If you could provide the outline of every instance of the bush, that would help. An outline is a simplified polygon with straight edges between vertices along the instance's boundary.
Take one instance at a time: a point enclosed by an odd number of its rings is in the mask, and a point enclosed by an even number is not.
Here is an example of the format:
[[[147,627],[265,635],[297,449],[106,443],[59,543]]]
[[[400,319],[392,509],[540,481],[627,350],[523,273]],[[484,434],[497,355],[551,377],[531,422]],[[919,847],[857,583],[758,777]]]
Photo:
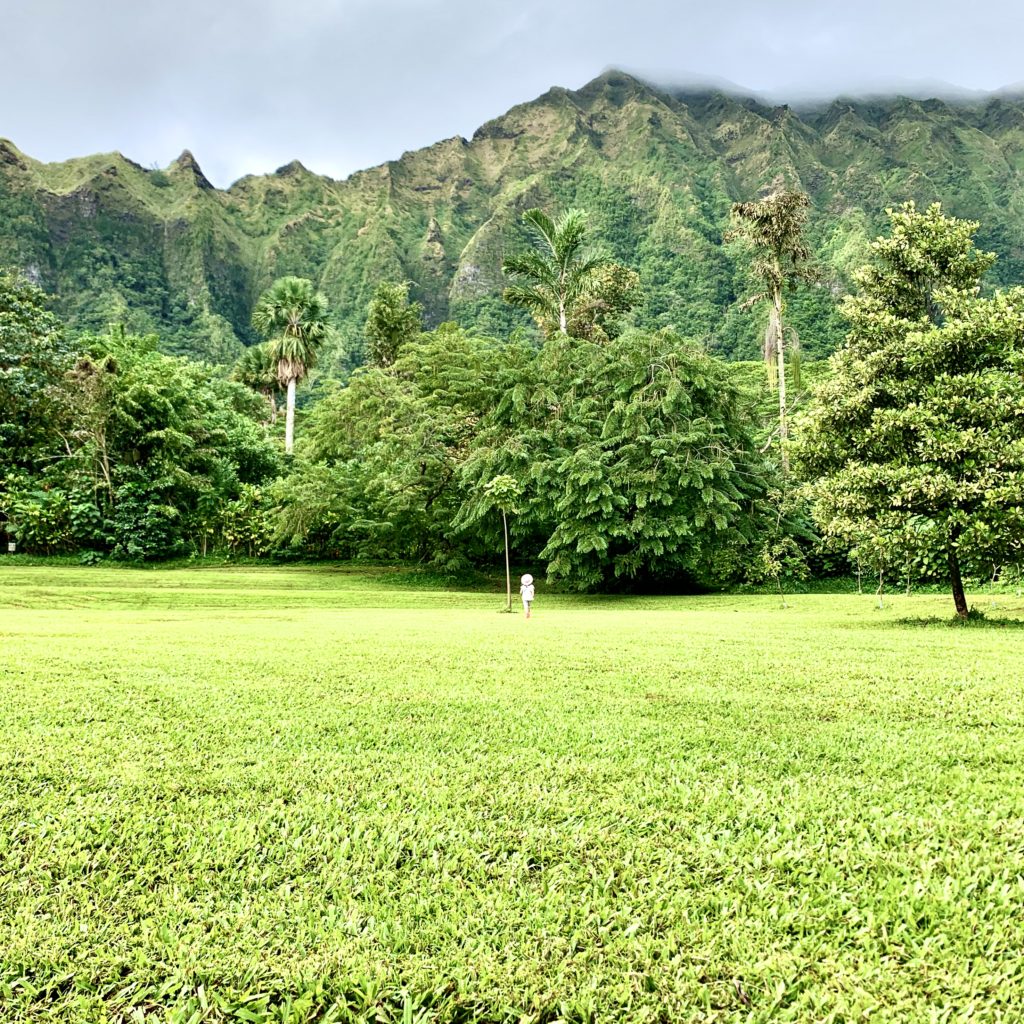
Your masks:
[[[166,559],[181,555],[186,548],[182,534],[182,518],[178,509],[167,503],[166,498],[138,483],[128,483],[119,488],[113,518],[115,541],[113,557],[129,561],[145,561]]]
[[[221,531],[226,548],[233,554],[257,557],[265,555],[271,550],[274,534],[274,511],[268,507],[261,488],[250,485],[243,485],[238,498],[223,505],[221,520]]]
[[[75,547],[70,501],[63,491],[55,489],[15,493],[8,502],[8,522],[7,529],[26,553],[50,555],[70,551]]]

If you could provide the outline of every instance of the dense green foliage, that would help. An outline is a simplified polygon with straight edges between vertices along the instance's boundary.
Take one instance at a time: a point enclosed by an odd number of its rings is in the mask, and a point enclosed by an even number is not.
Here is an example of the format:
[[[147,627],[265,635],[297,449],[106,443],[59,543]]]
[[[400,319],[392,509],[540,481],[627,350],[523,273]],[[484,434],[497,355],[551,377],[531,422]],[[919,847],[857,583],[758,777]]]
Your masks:
[[[927,628],[899,621],[943,612],[942,597],[897,598],[882,612],[868,596],[793,597],[785,612],[774,597],[558,598],[540,586],[532,620],[501,614],[503,579],[483,594],[427,589],[412,576],[318,570],[130,571],[0,569],[5,659],[18,670],[0,674],[0,1013],[25,1024],[106,1024],[116,1020],[469,1024],[671,1022],[713,1024],[827,1021],[1017,1021],[1024,1013],[1024,768],[1019,677],[1020,630]],[[1021,600],[1003,611],[1024,619]]]
[[[610,72],[576,92],[558,88],[482,126],[469,141],[455,137],[339,182],[316,175],[295,162],[266,177],[245,177],[223,192],[211,187],[188,152],[163,171],[147,170],[114,153],[45,166],[0,143],[0,264],[21,268],[57,297],[57,311],[73,333],[104,331],[110,322],[124,322],[131,333],[158,332],[163,348],[229,364],[255,336],[249,318],[258,296],[280,275],[307,277],[327,296],[347,345],[325,352],[326,369],[349,366],[358,349],[367,304],[380,280],[412,282],[428,328],[450,319],[501,337],[529,319],[501,303],[503,256],[522,245],[521,215],[526,209],[583,207],[615,260],[641,276],[634,325],[648,330],[672,327],[730,357],[756,358],[764,331],[738,304],[753,289],[745,254],[723,243],[732,202],[750,200],[778,175],[812,196],[807,240],[824,270],[822,283],[797,290],[786,311],[812,359],[830,353],[844,337],[834,303],[884,224],[883,208],[912,198],[982,222],[981,244],[1002,254],[996,284],[1024,280],[1024,104],[1008,97],[959,106],[936,100],[843,101],[800,112],[712,92],[692,93],[657,90],[619,72]]]
[[[768,495],[772,471],[755,448],[756,425],[723,363],[671,332],[630,332],[600,344],[558,334],[539,349],[519,339],[506,343],[476,336],[450,325],[405,344],[392,368],[366,367],[323,398],[310,413],[304,462],[280,490],[290,542],[304,553],[323,556],[416,559],[455,569],[500,551],[499,519],[485,517],[488,485],[497,477],[509,476],[519,488],[511,534],[515,549],[546,564],[549,576],[582,588],[658,579],[707,583],[742,577],[745,558],[753,555],[764,521],[778,514]]]
[[[969,615],[961,581],[963,567],[983,576],[1024,562],[1024,290],[1016,289],[979,298],[978,283],[995,258],[973,246],[977,224],[944,217],[937,205],[922,213],[909,205],[891,214],[892,232],[872,245],[874,260],[859,276],[860,291],[844,304],[851,327],[845,347],[832,358],[831,373],[820,385],[802,427],[801,470],[813,479],[814,516],[826,533],[854,546],[879,566],[902,574],[910,567],[945,576],[950,582],[958,615]]]
[[[0,332],[4,361],[0,384],[4,415],[0,467],[0,522],[23,551],[45,553],[82,550],[134,560],[160,559],[189,552],[204,553],[221,540],[220,510],[239,497],[242,487],[276,476],[280,470],[276,449],[256,421],[263,404],[247,387],[228,381],[202,364],[157,353],[155,337],[133,337],[122,330],[79,339],[72,351],[44,307],[42,293],[11,278],[0,278]]]
[[[58,319],[47,308],[45,296],[41,290],[16,275],[0,270],[0,450],[4,457],[3,471],[30,465],[36,446],[44,442],[51,430],[54,412],[60,400],[56,385],[70,364],[71,350]]]
[[[502,472],[519,481],[523,490],[513,536],[540,538],[548,576],[586,588],[660,578],[711,582],[726,565],[732,571],[756,538],[758,517],[766,513],[769,470],[755,450],[753,425],[723,365],[700,348],[667,331],[651,334],[633,331],[600,345],[556,336],[504,390],[493,412],[481,422],[478,440],[466,463],[466,473],[477,487]]]
[[[408,284],[399,284],[383,281],[378,284],[368,308],[365,328],[366,362],[372,366],[386,368],[395,362],[404,344],[417,338],[422,331],[422,306],[418,303],[409,301]]]

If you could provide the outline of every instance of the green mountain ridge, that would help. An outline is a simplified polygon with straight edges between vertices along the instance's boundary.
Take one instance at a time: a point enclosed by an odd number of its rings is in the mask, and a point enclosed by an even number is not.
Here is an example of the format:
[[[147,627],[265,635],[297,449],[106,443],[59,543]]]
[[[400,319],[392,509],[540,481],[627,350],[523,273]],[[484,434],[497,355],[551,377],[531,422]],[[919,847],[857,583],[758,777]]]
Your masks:
[[[576,91],[557,88],[482,125],[470,139],[450,138],[339,181],[312,173],[296,160],[268,175],[243,177],[223,191],[212,186],[188,150],[166,169],[146,169],[115,152],[43,165],[0,140],[0,264],[18,267],[55,296],[56,310],[74,330],[102,330],[113,320],[140,331],[156,330],[168,350],[227,363],[255,338],[248,319],[260,291],[283,273],[311,277],[327,295],[339,322],[341,341],[332,361],[359,361],[359,331],[373,287],[381,279],[410,281],[431,325],[450,318],[489,331],[505,331],[523,320],[500,300],[505,248],[520,245],[519,216],[528,207],[581,206],[591,212],[595,233],[642,276],[643,302],[633,315],[642,326],[673,325],[729,357],[751,357],[760,348],[758,321],[737,302],[749,291],[745,254],[725,238],[731,202],[751,197],[780,174],[813,197],[810,237],[824,271],[822,283],[795,296],[790,314],[810,355],[831,351],[843,336],[834,305],[883,222],[885,208],[905,200],[942,201],[947,212],[981,221],[980,243],[1001,255],[991,280],[1002,284],[1024,281],[1024,99],[1009,95],[968,102],[909,99],[841,99],[796,109],[710,90],[660,89],[613,70]]]

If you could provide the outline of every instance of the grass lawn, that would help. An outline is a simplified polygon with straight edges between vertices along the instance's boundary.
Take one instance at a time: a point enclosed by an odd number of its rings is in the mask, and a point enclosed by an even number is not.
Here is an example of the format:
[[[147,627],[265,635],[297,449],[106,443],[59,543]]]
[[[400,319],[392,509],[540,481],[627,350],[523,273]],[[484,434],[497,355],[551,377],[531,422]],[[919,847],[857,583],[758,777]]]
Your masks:
[[[285,568],[144,571],[0,566],[0,1021],[7,1022],[391,1021],[1012,1022],[1024,1021],[1024,628],[953,628],[919,621],[953,613],[947,596],[895,597],[880,611],[873,596],[758,596],[592,599],[538,593],[534,619],[496,614],[503,596],[425,589],[403,573]],[[1003,597],[995,613],[1024,620],[1024,599]]]

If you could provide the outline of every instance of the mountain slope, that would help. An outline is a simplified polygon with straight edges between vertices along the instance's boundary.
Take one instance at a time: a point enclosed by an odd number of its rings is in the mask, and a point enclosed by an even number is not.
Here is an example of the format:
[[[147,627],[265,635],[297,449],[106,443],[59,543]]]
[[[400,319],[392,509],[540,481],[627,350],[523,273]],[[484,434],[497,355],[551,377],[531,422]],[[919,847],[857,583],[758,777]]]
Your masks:
[[[116,153],[44,165],[0,141],[0,263],[20,267],[57,295],[58,310],[77,329],[101,329],[113,319],[160,332],[165,348],[226,362],[254,338],[247,318],[260,291],[282,273],[312,277],[328,295],[353,359],[358,357],[358,331],[371,290],[380,278],[411,281],[431,323],[452,317],[488,330],[506,330],[521,320],[500,301],[502,253],[519,242],[518,217],[528,206],[583,206],[618,259],[640,271],[645,298],[636,320],[650,326],[672,324],[731,356],[751,356],[758,348],[757,320],[736,305],[747,289],[743,255],[723,239],[731,201],[749,197],[780,174],[807,189],[814,201],[811,238],[826,273],[822,284],[797,296],[791,311],[808,351],[828,352],[842,336],[833,305],[884,219],[884,208],[908,198],[943,201],[948,212],[982,221],[981,241],[1002,257],[992,279],[1003,283],[1024,279],[1024,101],[1007,97],[960,105],[937,100],[843,100],[800,111],[716,92],[661,91],[620,72],[607,73],[576,92],[557,88],[480,127],[471,140],[449,139],[340,181],[314,175],[296,161],[267,176],[243,178],[224,191],[213,189],[188,151],[165,170],[147,170]]]

